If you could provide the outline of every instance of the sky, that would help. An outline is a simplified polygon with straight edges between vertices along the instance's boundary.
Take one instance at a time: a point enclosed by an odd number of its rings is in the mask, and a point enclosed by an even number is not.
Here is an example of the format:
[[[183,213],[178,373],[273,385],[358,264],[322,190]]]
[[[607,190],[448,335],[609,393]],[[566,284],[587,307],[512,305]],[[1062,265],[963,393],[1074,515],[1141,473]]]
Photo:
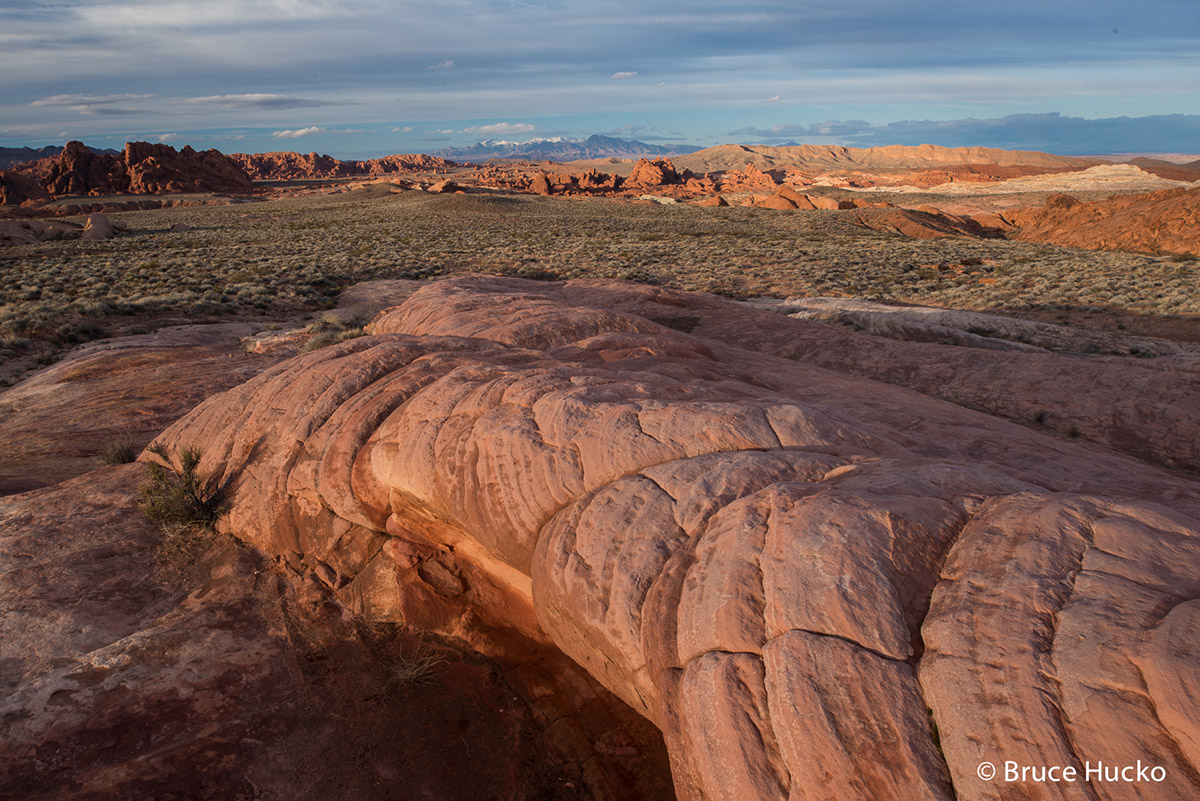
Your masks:
[[[1200,0],[1010,0],[1004,3],[858,0],[717,3],[706,0],[453,0],[441,3],[400,0],[31,0],[0,0],[0,146],[38,146],[78,139],[100,148],[140,139],[233,152],[292,150],[358,158],[405,152],[429,152],[488,139],[579,138],[598,133],[659,144],[931,144],[1036,149],[1059,153],[1200,152]]]

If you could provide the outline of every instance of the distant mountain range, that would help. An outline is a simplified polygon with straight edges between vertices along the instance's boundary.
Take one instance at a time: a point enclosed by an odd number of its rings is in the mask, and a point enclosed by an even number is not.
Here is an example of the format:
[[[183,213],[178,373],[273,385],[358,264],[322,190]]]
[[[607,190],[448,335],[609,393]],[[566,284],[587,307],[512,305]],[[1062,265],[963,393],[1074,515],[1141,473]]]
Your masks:
[[[0,147],[0,169],[8,169],[20,164],[41,159],[61,155],[64,146],[58,145],[49,145],[38,149],[26,147],[13,148],[7,147]],[[106,149],[88,148],[96,154],[120,155],[121,151]]]
[[[682,145],[652,145],[643,142],[599,135],[593,135],[585,139],[575,140],[560,138],[535,138],[520,143],[501,140],[486,140],[464,148],[447,148],[432,154],[456,161],[519,160],[539,161],[543,160],[564,161],[605,158],[632,158],[650,156],[671,156],[695,152],[701,148]]]

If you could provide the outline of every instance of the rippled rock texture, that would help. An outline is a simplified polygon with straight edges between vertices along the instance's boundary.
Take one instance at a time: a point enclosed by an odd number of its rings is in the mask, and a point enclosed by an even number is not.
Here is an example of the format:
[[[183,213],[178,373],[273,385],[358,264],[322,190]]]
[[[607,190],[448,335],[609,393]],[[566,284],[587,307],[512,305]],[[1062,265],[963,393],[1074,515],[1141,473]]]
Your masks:
[[[820,327],[677,292],[605,282],[553,284],[476,277],[437,282],[375,318],[368,336],[293,358],[206,402],[159,438],[168,448],[201,447],[206,468],[233,491],[226,529],[330,587],[343,603],[373,619],[411,622],[464,638],[486,652],[558,648],[664,732],[680,799],[1183,799],[1200,795],[1200,684],[1195,649],[1200,618],[1200,482],[1182,472],[1167,472],[1101,446],[1023,427],[904,388],[781,357],[780,330],[801,341]],[[1127,765],[1139,761],[1163,767],[1163,782],[1004,782],[1003,765]],[[891,354],[896,367],[917,374],[929,360],[952,381],[957,364],[946,347],[904,343]],[[544,695],[571,698],[570,679],[547,675]],[[1160,410],[1187,406],[1187,398],[1159,397]],[[1001,767],[993,780],[979,778],[985,760]]]

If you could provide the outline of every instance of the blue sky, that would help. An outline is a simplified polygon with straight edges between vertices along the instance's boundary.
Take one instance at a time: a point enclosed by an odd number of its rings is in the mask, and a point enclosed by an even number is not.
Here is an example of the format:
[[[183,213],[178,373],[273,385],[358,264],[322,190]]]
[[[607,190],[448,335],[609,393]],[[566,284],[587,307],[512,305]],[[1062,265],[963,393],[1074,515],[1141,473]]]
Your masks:
[[[1002,3],[859,0],[717,3],[706,0],[452,0],[444,2],[361,0],[144,0],[16,3],[0,2],[0,144],[35,146],[77,139],[102,147],[140,138],[226,151],[315,150],[346,158],[434,150],[490,138],[518,141],[539,136],[579,137],[594,133],[703,146],[724,142],[981,145],[1046,149],[1055,152],[1200,152],[1200,2],[1196,0],[1012,0]]]

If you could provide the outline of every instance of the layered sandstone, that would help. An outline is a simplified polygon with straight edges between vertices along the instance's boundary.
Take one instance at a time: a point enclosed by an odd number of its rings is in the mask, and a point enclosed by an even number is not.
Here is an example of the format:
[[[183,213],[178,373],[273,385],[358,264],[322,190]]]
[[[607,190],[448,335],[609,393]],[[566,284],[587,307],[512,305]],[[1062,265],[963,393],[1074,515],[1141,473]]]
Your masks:
[[[558,647],[664,731],[679,797],[779,799],[1126,798],[1128,786],[1102,783],[1007,785],[976,773],[982,760],[1068,765],[1145,763],[1163,767],[1164,781],[1137,786],[1142,799],[1179,799],[1199,794],[1194,655],[1180,644],[1195,627],[1194,600],[1200,592],[1200,483],[1090,444],[1047,435],[918,393],[774,355],[774,331],[797,345],[819,328],[683,293],[604,282],[553,284],[479,278],[439,281],[374,319],[368,336],[297,357],[198,407],[159,439],[170,449],[203,445],[204,465],[233,491],[227,529],[325,584],[349,607],[376,619],[416,621],[502,652],[516,642]],[[1178,384],[1140,400],[1156,405],[1177,444],[1197,429]],[[915,371],[940,358],[948,377],[965,368],[929,346],[897,342],[892,364]],[[1100,399],[1108,390],[1061,376],[1068,359],[1047,354],[1046,373]]]
[[[1099,160],[1057,156],[1042,152],[973,147],[949,148],[930,145],[857,148],[834,145],[750,146],[725,144],[674,158],[679,167],[700,171],[740,170],[748,163],[759,169],[782,169],[786,167],[811,172],[846,171],[914,171],[956,168],[966,164],[989,168],[1000,167],[1025,168],[1043,173],[1058,170],[1078,170],[1098,164]]]
[[[364,176],[380,176],[422,173],[444,173],[460,165],[438,157],[421,154],[396,154],[376,159],[343,161],[330,156],[315,153],[305,154],[294,152],[270,152],[251,154],[235,153],[227,156],[237,164],[254,180],[302,180],[342,178]]]
[[[1105,200],[1084,202],[1064,193],[1052,196],[1040,207],[1003,213],[1004,221],[1020,229],[1011,236],[1017,239],[1090,249],[1129,250],[1153,253],[1200,253],[1200,188],[1177,188],[1146,194],[1110,198]]]
[[[45,196],[55,197],[73,195],[97,196],[130,194],[141,195],[202,192],[207,193],[247,194],[253,191],[252,182],[243,170],[227,157],[215,150],[198,152],[187,146],[178,151],[168,145],[129,141],[120,156],[95,153],[78,141],[68,142],[59,156],[23,166],[20,173],[40,187]],[[26,188],[4,196],[6,204],[39,197],[39,193]],[[3,184],[11,187],[16,182],[6,177]]]
[[[626,188],[645,188],[665,186],[683,183],[688,176],[681,176],[669,159],[659,158],[651,160],[643,158],[638,160],[630,174],[623,183]]]

